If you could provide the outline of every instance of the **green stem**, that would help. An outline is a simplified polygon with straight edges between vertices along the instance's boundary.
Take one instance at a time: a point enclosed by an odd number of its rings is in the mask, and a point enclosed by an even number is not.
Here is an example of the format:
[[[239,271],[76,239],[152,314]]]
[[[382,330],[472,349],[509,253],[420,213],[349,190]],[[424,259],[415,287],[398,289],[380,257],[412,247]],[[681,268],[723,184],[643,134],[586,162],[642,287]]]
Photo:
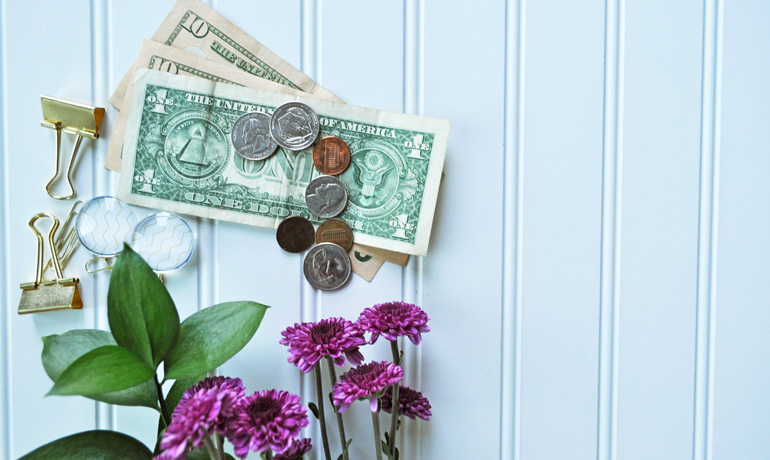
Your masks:
[[[271,450],[269,448],[266,452],[266,459],[269,460],[273,460],[273,454]]]
[[[202,439],[211,459],[212,460],[220,460],[220,459],[213,441],[209,433],[204,433]]]
[[[375,441],[376,457],[377,460],[382,460],[382,454],[381,435],[379,419],[379,406],[376,412],[372,412],[372,417],[374,436]]]
[[[216,443],[218,452],[220,459],[224,460],[225,458],[224,445],[224,439],[222,435],[218,433],[216,433],[215,438]]]
[[[392,458],[395,454],[397,434],[399,413],[400,406],[399,403],[399,392],[400,386],[398,382],[393,387],[391,416],[390,435],[390,444],[389,449]],[[400,354],[398,348],[398,344],[395,340],[390,342],[393,356],[393,360],[396,365],[400,365]]]
[[[324,398],[322,386],[322,381],[321,366],[317,363],[315,366],[317,397],[318,401],[319,419],[325,456],[326,460],[331,460],[331,456],[330,451],[325,418],[324,405]]]
[[[155,376],[155,381],[158,398],[161,408],[161,412],[166,426],[169,427],[171,420],[163,393],[161,385],[158,378],[157,374],[156,372]]]
[[[344,428],[342,414],[336,408],[334,409],[336,416],[338,425],[341,447],[344,460],[349,460],[347,446],[347,440]],[[332,387],[332,389],[337,382],[337,379],[335,367],[334,363],[331,357],[327,357],[327,362],[329,370]]]

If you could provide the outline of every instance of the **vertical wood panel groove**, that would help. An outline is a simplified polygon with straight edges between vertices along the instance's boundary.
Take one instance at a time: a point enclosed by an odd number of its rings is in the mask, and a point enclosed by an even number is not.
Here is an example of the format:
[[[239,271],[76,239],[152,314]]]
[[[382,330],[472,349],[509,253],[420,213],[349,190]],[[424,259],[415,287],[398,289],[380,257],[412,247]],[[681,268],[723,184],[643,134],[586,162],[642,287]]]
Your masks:
[[[404,0],[403,11],[404,17],[403,60],[403,109],[405,113],[416,114],[423,114],[424,106],[423,92],[424,82],[424,0]],[[402,270],[402,301],[422,306],[423,302],[423,258],[412,256],[409,262]],[[423,459],[422,434],[422,421],[416,421],[405,425],[404,435],[400,436],[400,450],[405,453],[405,457],[419,460]],[[404,364],[411,385],[422,391],[422,372],[423,364],[422,347],[404,346],[405,340],[400,347],[404,352]]]
[[[521,456],[521,417],[522,287],[523,243],[523,154],[525,31],[526,0],[507,0],[506,4],[505,39],[504,126],[503,217],[503,271],[501,333],[502,346],[501,361],[501,393],[500,460],[519,460]]]
[[[715,354],[716,298],[717,283],[716,278],[719,187],[721,89],[722,63],[722,40],[723,6],[721,0],[704,0],[703,37],[703,56],[700,170],[698,239],[698,257],[696,317],[695,390],[693,447],[693,460],[710,460],[713,455],[714,365]]]
[[[2,374],[0,382],[0,409],[1,413],[0,432],[0,453],[5,458],[13,458],[11,415],[12,409],[11,386],[11,339],[10,322],[12,317],[11,298],[10,225],[10,205],[8,145],[7,110],[7,47],[6,4],[4,0],[0,0],[0,166],[0,177],[2,177],[2,204],[3,208],[0,214],[0,262],[3,274],[0,278],[0,287],[6,307],[2,313],[3,317],[0,323],[0,332],[3,341],[2,362]]]
[[[625,0],[607,0],[605,7],[605,61],[604,88],[602,204],[600,274],[600,324],[597,456],[598,460],[615,460],[617,455],[618,365],[619,351],[620,265],[623,129],[623,109]]]
[[[107,0],[91,0],[90,8],[91,28],[91,99],[94,105],[101,106],[107,106],[107,100],[109,96],[109,75],[107,54],[109,53],[108,38],[108,11]],[[99,142],[93,144],[94,153],[92,167],[92,196],[110,195],[109,173],[103,166],[103,160],[106,155],[107,142]],[[109,277],[104,273],[95,274],[93,286],[92,301],[95,328],[105,330],[109,328],[106,311],[106,303],[102,301],[106,296],[109,286]],[[95,402],[95,426],[99,429],[113,430],[115,426],[113,406],[102,402]]]
[[[300,12],[301,34],[300,46],[301,60],[301,71],[318,82],[318,62],[320,54],[319,40],[320,0],[301,0]],[[305,279],[303,273],[304,253],[299,259],[297,276],[300,289],[300,321],[305,322],[317,320],[318,310],[317,304],[320,300],[320,296]],[[303,429],[303,436],[318,440],[311,456],[317,460],[321,460],[323,456],[323,450],[320,443],[320,427],[316,420],[312,418],[309,426]],[[313,375],[300,372],[300,396],[304,405],[314,400],[314,388]]]

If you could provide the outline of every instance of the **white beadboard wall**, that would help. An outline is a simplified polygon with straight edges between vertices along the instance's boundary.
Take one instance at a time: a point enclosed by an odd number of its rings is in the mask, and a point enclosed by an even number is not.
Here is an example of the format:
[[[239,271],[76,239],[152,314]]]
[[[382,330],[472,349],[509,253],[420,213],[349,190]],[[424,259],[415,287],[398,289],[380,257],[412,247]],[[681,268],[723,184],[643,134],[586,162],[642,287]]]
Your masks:
[[[272,306],[254,340],[220,372],[242,378],[250,391],[280,387],[313,400],[313,382],[287,363],[279,332],[290,323],[340,315],[355,319],[364,306],[397,298],[422,305],[433,320],[421,348],[406,347],[407,383],[421,388],[433,403],[435,419],[427,423],[406,422],[404,459],[599,460],[765,460],[770,458],[770,142],[770,3],[762,0],[614,0],[582,2],[563,0],[414,0],[371,2],[348,0],[210,0],[211,6],[343,99],[357,105],[451,119],[452,130],[429,256],[402,267],[386,264],[371,284],[356,277],[341,291],[319,294],[302,279],[300,258],[280,251],[270,230],[192,219],[199,243],[194,262],[166,281],[183,317],[221,300],[252,299]],[[35,242],[25,223],[39,210],[65,215],[71,204],[50,200],[43,189],[53,170],[54,133],[39,127],[41,93],[108,107],[102,138],[82,151],[75,180],[81,198],[116,193],[117,176],[101,168],[116,111],[105,102],[146,37],[150,37],[173,3],[169,0],[0,1],[0,287],[5,308],[0,316],[0,458],[13,459],[57,437],[92,428],[117,429],[151,444],[157,416],[149,409],[114,407],[77,397],[43,397],[51,385],[40,364],[41,337],[75,328],[107,328],[105,299],[110,276],[80,273],[85,309],[18,317],[19,284],[33,278]],[[372,460],[368,410],[363,403],[346,414],[354,459]],[[366,358],[388,359],[386,344],[378,344]],[[69,274],[88,257],[82,250],[69,265]]]

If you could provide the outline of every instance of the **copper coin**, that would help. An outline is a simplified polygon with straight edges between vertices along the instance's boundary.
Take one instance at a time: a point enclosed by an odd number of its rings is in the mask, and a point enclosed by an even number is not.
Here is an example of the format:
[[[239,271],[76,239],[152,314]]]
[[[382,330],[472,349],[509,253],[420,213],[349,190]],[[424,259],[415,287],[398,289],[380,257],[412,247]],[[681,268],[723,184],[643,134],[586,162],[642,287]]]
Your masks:
[[[338,137],[330,136],[332,137],[326,137],[316,142],[313,152],[313,161],[316,168],[322,173],[328,175],[337,175],[346,170],[350,163],[351,155],[349,147],[343,140]]]
[[[315,238],[316,245],[327,242],[336,244],[340,246],[347,252],[351,249],[353,242],[353,232],[349,225],[340,219],[329,219],[321,224],[316,231]]]
[[[308,249],[314,244],[315,232],[313,225],[307,218],[300,216],[289,216],[282,220],[277,229],[276,234],[276,238],[279,245],[283,250],[292,253],[297,253],[302,252]]]

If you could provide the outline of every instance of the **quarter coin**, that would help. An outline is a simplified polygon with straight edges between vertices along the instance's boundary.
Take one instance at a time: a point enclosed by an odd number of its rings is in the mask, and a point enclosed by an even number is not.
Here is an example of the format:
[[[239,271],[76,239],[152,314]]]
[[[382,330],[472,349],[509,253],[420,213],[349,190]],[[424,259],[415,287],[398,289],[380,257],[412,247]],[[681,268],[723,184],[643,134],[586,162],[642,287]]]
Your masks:
[[[353,242],[353,232],[349,225],[344,221],[340,219],[329,219],[321,224],[316,231],[315,240],[316,244],[327,243],[333,243],[339,245],[347,252],[351,249]]]
[[[318,117],[314,110],[307,105],[299,102],[289,102],[278,107],[273,114],[270,121],[271,134],[275,140],[280,146],[293,151],[298,151],[308,147],[314,143],[318,136],[320,128]]]
[[[352,269],[351,261],[346,251],[341,247],[332,243],[321,243],[310,250],[305,258],[303,265],[304,274],[309,283],[315,288],[319,290],[329,291],[338,289],[347,283],[351,275]]]
[[[351,156],[350,150],[347,144],[341,138],[332,136],[320,139],[314,146],[313,155],[313,161],[315,166],[321,173],[329,175],[338,175],[345,171],[350,164]]]
[[[273,138],[270,132],[270,123],[271,117],[265,113],[253,112],[244,115],[237,120],[234,125],[231,134],[231,140],[236,153],[245,159],[250,160],[263,160],[271,156],[276,150],[278,145]]]
[[[326,219],[335,217],[342,213],[347,205],[348,197],[345,186],[340,180],[333,176],[320,176],[311,181],[306,190],[305,195],[306,203],[309,210],[317,216]]]
[[[302,252],[308,249],[314,244],[315,232],[313,225],[307,218],[300,216],[289,216],[282,220],[277,229],[276,234],[276,238],[279,245],[283,250],[292,253],[297,253]]]

